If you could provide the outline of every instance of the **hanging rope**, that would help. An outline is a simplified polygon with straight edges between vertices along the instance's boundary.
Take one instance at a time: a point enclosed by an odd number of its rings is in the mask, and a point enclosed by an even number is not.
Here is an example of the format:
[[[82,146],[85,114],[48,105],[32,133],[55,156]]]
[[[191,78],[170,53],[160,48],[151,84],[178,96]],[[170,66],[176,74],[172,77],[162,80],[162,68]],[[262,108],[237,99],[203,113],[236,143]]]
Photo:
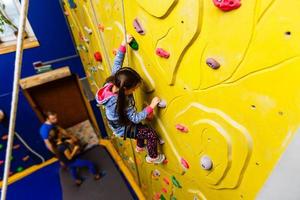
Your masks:
[[[21,10],[19,20],[19,29],[17,40],[17,45],[15,62],[14,73],[13,91],[12,94],[11,109],[10,116],[9,129],[7,145],[6,151],[5,164],[3,179],[3,182],[1,194],[1,200],[6,200],[7,189],[8,183],[9,170],[10,170],[11,155],[15,130],[15,126],[17,110],[18,102],[19,86],[19,82],[21,73],[21,69],[23,52],[23,48],[24,36],[26,21],[26,16],[27,16],[29,0],[22,0],[21,4]]]
[[[129,49],[127,46],[127,31],[126,26],[125,13],[124,0],[120,1],[122,2],[122,14],[123,22],[124,32],[124,36],[126,44],[125,49],[126,47],[127,57],[126,55],[127,61],[127,66],[130,66],[130,62],[129,55],[130,52],[128,51]]]

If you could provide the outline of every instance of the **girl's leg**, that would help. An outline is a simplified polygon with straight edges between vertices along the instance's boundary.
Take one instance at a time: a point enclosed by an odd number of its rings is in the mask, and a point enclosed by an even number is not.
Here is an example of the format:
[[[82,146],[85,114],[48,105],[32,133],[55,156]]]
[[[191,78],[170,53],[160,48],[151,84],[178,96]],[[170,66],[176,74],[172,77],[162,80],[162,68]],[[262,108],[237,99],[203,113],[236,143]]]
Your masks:
[[[148,153],[151,158],[156,158],[158,155],[157,149],[158,137],[156,133],[152,128],[146,127],[140,127],[139,129],[138,127],[137,139],[137,143],[139,140],[143,140],[146,139],[147,143],[147,147]]]
[[[73,178],[73,179],[77,181],[77,180],[81,180],[81,178],[78,173],[77,168],[78,167],[73,166],[69,166],[71,174]]]

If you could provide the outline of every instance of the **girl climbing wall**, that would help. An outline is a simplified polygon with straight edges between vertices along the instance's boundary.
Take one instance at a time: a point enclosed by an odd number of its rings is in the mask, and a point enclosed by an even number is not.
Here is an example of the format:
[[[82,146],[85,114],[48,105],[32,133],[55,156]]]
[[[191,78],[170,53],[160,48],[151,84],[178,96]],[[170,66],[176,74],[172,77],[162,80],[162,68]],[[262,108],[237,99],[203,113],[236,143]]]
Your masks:
[[[129,67],[121,68],[122,66],[126,50],[125,46],[127,41],[123,41],[117,53],[113,66],[112,75],[107,79],[107,83],[96,94],[96,99],[98,103],[104,105],[106,109],[106,114],[109,124],[115,135],[137,139],[137,144],[136,151],[140,152],[144,151],[144,140],[147,139],[147,145],[148,155],[145,160],[149,163],[162,163],[165,159],[164,154],[158,154],[157,145],[159,140],[156,132],[152,129],[139,123],[144,119],[153,117],[153,110],[161,100],[157,97],[153,98],[151,104],[145,108],[141,112],[137,112],[135,106],[134,99],[132,94],[141,84],[142,80],[139,74]],[[130,36],[126,37],[129,44],[133,38]]]

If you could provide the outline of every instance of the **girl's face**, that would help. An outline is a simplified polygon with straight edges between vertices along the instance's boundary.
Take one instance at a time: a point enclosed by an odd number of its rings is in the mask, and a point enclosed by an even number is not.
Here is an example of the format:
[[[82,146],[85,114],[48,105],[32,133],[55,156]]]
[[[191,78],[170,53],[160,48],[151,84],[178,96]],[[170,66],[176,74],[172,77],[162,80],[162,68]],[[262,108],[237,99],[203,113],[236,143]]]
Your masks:
[[[139,83],[138,85],[130,89],[126,90],[125,91],[125,95],[128,95],[126,96],[133,94],[133,93],[140,85]]]

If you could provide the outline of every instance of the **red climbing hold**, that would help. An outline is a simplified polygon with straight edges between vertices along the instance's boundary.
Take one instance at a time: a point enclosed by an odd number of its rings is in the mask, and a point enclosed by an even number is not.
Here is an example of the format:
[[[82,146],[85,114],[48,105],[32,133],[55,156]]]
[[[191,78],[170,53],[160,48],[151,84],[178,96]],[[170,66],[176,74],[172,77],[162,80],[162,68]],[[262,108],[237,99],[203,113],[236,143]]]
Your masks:
[[[181,158],[181,164],[185,169],[189,169],[189,165],[187,161],[183,158]]]
[[[170,53],[161,48],[157,48],[156,50],[156,54],[161,57],[165,58],[169,58],[170,54]]]
[[[168,160],[166,158],[163,162],[163,164],[168,164]]]
[[[163,180],[168,186],[170,183],[169,179],[165,177],[164,179],[163,177]]]
[[[102,62],[102,56],[100,52],[95,52],[94,55],[95,60],[99,62]]]
[[[166,194],[168,193],[166,192],[168,192],[166,188],[162,188],[162,192]]]
[[[230,11],[238,8],[242,5],[241,4],[240,0],[213,0],[214,5],[223,11]]]
[[[18,144],[14,145],[13,148],[14,150],[20,148],[20,145]]]
[[[187,133],[188,132],[188,128],[185,126],[181,124],[177,124],[176,127],[176,129],[184,133]]]

